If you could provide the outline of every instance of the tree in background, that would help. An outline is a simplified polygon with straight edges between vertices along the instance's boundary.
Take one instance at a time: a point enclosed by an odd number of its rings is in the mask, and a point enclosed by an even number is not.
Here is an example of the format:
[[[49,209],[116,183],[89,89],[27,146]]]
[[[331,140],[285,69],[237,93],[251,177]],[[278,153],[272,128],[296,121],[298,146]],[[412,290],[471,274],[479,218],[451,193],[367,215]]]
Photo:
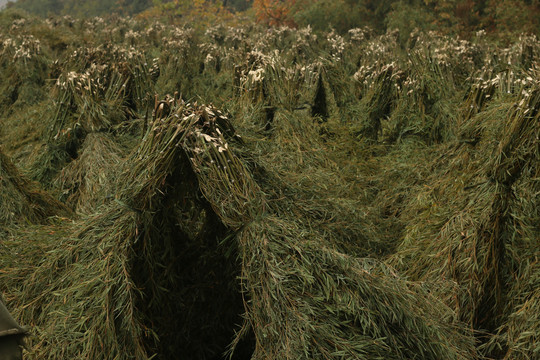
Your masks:
[[[409,1],[397,1],[392,6],[392,10],[387,15],[385,20],[387,29],[399,29],[399,40],[401,44],[405,44],[408,40],[411,33],[417,29],[422,31],[435,30],[436,28],[436,22],[434,14],[425,6],[423,6],[423,0],[413,0]]]
[[[116,13],[123,15],[131,15],[140,14],[144,17],[164,17],[176,22],[187,22],[200,27],[223,20],[229,21],[235,13],[252,9],[251,15],[260,23],[272,26],[282,26],[303,27],[309,25],[318,30],[334,29],[341,34],[352,28],[368,26],[380,33],[390,28],[400,29],[400,40],[405,42],[412,29],[427,30],[435,29],[441,32],[458,35],[466,38],[480,29],[509,39],[521,32],[540,34],[540,0],[252,0],[86,0],[19,0],[9,5],[42,16],[59,15],[86,16],[98,16]]]
[[[81,2],[77,0],[63,0],[64,6],[62,10],[62,14],[67,14],[78,17],[83,16],[97,16],[118,11],[116,7],[116,3],[113,1],[101,0],[87,1]]]
[[[392,8],[392,4],[396,0],[297,0],[292,12],[291,16],[299,26],[311,25],[314,29],[325,30],[332,28],[341,33],[343,33],[352,28],[368,26],[381,30],[385,28],[385,17]]]
[[[323,0],[319,1],[307,0],[299,0],[295,7],[293,17],[296,23],[303,27],[309,25],[317,30],[328,30],[332,27],[339,32],[343,32],[355,27],[360,27],[362,22],[362,13],[361,9],[350,1],[342,0]]]
[[[522,32],[540,33],[540,1],[536,0],[296,0],[290,11],[286,13],[287,18],[293,19],[298,26],[311,25],[314,29],[325,30],[333,28],[342,33],[352,28],[357,27],[369,26],[379,32],[383,32],[390,28],[396,28],[400,30],[400,37],[403,42],[416,27],[420,30],[436,30],[446,33],[458,35],[466,38],[477,31],[483,29],[490,33],[509,37]],[[265,12],[259,12],[259,17],[264,18]],[[261,0],[260,4],[270,2]]]
[[[167,1],[159,0],[153,0],[154,6],[141,14],[142,17],[166,17],[172,22],[182,22],[190,25],[194,27],[203,27],[223,21],[231,20],[233,15],[224,5],[222,1],[218,0],[171,0]]]
[[[43,17],[53,15],[68,15],[84,17],[89,16],[100,16],[114,13],[118,13],[124,15],[134,15],[152,6],[152,0],[89,0],[85,1],[75,0],[19,0],[11,5],[13,7],[20,8],[30,13],[38,15]]]
[[[435,17],[435,24],[437,28],[446,32],[457,34],[467,37],[476,31],[483,29],[491,33],[495,32],[500,35],[509,36],[517,33],[526,32],[539,33],[540,29],[540,1],[534,0],[424,0],[424,5]]]
[[[273,26],[281,26],[285,25],[294,27],[296,25],[290,13],[295,4],[296,0],[254,0],[253,6],[256,16],[258,22]]]
[[[536,0],[501,0],[503,1],[490,0],[486,8],[485,17],[487,21],[484,26],[502,36],[510,39],[519,33],[524,32],[534,33],[540,36],[540,1]]]
[[[242,12],[248,10],[252,5],[252,0],[223,0],[223,5],[232,11],[237,12]]]
[[[63,1],[59,0],[18,0],[17,2],[13,2],[8,4],[12,7],[20,8],[30,13],[45,17],[51,15],[59,15],[64,7]]]
[[[131,14],[131,15],[140,13],[145,10],[152,6],[152,0],[116,0],[116,7],[124,14]]]

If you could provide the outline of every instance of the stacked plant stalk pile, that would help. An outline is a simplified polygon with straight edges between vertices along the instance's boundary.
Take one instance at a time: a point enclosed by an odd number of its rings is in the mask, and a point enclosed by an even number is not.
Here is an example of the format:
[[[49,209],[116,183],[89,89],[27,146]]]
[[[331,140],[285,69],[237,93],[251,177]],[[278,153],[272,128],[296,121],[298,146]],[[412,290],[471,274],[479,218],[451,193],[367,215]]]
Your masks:
[[[66,17],[42,21],[11,10],[0,13],[0,26],[7,28],[0,39],[0,76],[8,87],[0,101],[0,224],[0,290],[17,321],[29,328],[28,359],[228,359],[533,359],[539,357],[540,256],[540,43],[534,36],[523,36],[504,48],[479,33],[468,41],[430,33],[414,33],[404,44],[396,31],[377,36],[370,29],[354,29],[345,34],[314,32],[310,29],[227,27],[219,25],[203,31],[124,18],[79,20]]]
[[[41,189],[38,184],[32,182],[22,175],[13,163],[0,149],[0,224],[5,225],[20,223],[42,223],[48,218],[53,216],[70,214],[66,206]]]

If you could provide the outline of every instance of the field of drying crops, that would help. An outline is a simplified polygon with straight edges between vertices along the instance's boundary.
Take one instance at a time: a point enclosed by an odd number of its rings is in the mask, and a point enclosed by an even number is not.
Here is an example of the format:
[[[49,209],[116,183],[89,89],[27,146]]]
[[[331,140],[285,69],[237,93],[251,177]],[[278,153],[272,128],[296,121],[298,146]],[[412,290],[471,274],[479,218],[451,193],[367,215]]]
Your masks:
[[[378,35],[366,28],[343,35],[301,29],[216,26],[205,31],[121,18],[78,20],[67,17],[39,20],[4,11],[0,18],[0,288],[6,304],[19,323],[29,328],[27,359],[265,359],[539,359],[540,350],[540,41],[525,35],[502,47],[481,33],[466,41],[431,33],[414,33],[404,45],[396,32]]]

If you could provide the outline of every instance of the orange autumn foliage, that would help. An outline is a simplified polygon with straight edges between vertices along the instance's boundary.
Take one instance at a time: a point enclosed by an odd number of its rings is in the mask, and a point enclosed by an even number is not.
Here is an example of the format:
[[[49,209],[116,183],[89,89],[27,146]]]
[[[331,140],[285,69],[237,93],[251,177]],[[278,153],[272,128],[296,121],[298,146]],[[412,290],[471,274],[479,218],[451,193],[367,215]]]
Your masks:
[[[256,15],[257,21],[272,26],[284,26],[297,27],[291,16],[290,12],[296,1],[294,0],[255,0],[253,5]]]

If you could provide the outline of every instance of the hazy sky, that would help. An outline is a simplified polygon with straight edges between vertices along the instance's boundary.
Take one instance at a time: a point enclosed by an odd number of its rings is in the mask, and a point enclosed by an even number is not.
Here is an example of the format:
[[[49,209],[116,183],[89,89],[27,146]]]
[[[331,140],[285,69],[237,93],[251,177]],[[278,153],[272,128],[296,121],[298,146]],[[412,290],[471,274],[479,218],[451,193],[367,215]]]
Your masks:
[[[3,7],[8,1],[9,0],[0,0],[0,7]]]

